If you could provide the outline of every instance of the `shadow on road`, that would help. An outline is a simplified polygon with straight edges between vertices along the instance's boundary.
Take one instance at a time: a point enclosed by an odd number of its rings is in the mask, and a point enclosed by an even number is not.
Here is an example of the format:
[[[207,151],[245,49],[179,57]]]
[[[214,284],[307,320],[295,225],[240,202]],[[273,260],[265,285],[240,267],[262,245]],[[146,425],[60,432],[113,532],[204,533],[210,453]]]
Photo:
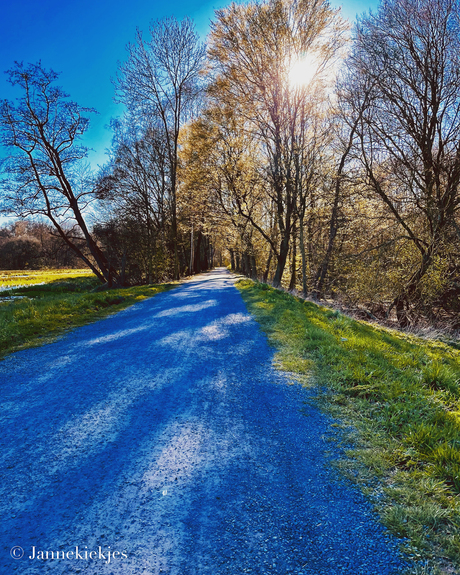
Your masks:
[[[2,519],[0,564],[6,573],[96,573],[206,575],[253,573],[353,574],[382,575],[401,572],[394,541],[385,534],[361,495],[335,477],[325,456],[323,436],[331,422],[308,403],[308,392],[272,369],[273,351],[245,308],[231,275],[223,268],[188,280],[172,291],[163,293],[101,321],[78,329],[53,344],[16,353],[0,364],[2,403],[0,418]],[[24,558],[13,559],[9,551],[16,545],[24,549]]]

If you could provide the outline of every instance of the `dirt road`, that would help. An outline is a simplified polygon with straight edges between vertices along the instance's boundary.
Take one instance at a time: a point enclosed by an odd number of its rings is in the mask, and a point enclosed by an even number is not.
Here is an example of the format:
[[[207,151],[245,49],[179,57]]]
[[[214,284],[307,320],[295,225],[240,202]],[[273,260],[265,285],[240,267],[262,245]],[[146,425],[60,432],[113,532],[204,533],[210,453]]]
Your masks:
[[[112,317],[74,331],[53,344],[13,354],[0,363],[1,532],[0,572],[5,574],[72,573],[145,575],[302,574],[390,575],[403,572],[394,541],[384,533],[361,494],[336,477],[325,454],[330,447],[323,438],[331,422],[308,402],[309,392],[272,368],[273,352],[254,320],[249,315],[229,273],[222,269],[193,278],[177,288],[140,303]]]

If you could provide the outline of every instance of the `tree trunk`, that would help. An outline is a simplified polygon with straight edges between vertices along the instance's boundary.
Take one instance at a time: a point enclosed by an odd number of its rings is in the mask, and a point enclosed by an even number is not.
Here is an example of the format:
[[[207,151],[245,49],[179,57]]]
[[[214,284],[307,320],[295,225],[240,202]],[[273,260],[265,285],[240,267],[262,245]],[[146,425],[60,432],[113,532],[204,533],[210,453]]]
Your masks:
[[[121,264],[120,284],[124,286],[125,280],[125,273],[126,265],[127,253],[127,249],[125,245],[123,248],[123,252]]]
[[[288,255],[289,251],[289,234],[285,233],[282,240],[280,247],[280,252],[277,258],[277,266],[273,280],[273,287],[280,287],[284,270],[285,268]]]
[[[306,261],[305,250],[304,235],[304,231],[303,214],[300,218],[299,226],[300,236],[299,238],[300,242],[300,246],[302,265],[302,293],[303,297],[307,297],[307,276]]]
[[[194,265],[194,231],[193,224],[192,222],[191,233],[191,239],[190,258],[190,267],[189,265],[190,271],[190,275],[193,275],[194,271],[193,269]]]
[[[257,280],[257,275],[256,260],[254,255],[252,253],[250,257],[251,279]]]
[[[335,188],[334,199],[329,228],[329,238],[328,245],[324,259],[316,275],[315,279],[314,296],[319,299],[323,296],[323,290],[325,279],[327,275],[337,233],[338,229],[338,223],[339,207],[341,191],[341,184],[346,160],[352,148],[357,129],[362,118],[363,113],[368,101],[367,95],[364,104],[351,128],[347,145],[341,156],[335,179]]]
[[[263,276],[263,282],[265,283],[267,282],[270,269],[271,262],[273,253],[271,249],[270,250],[265,270]]]
[[[209,251],[209,239],[208,237],[203,235],[203,254],[201,260],[201,271],[204,271],[209,269],[208,251]]]
[[[193,267],[194,269],[194,273],[199,273],[201,270],[201,258],[200,258],[202,239],[202,234],[200,230],[197,234],[197,244],[195,249],[194,258],[194,263]]]
[[[296,264],[297,252],[296,231],[296,227],[294,224],[293,228],[292,251],[292,256],[291,277],[289,287],[290,291],[294,290],[296,285]]]
[[[315,279],[314,296],[317,300],[323,297],[323,289],[326,276],[328,272],[330,262],[338,229],[339,202],[340,198],[340,176],[338,176],[336,180],[335,192],[329,228],[329,236],[327,249],[321,265],[318,270]]]
[[[250,275],[250,266],[249,255],[246,250],[243,254],[243,274],[249,277]]]

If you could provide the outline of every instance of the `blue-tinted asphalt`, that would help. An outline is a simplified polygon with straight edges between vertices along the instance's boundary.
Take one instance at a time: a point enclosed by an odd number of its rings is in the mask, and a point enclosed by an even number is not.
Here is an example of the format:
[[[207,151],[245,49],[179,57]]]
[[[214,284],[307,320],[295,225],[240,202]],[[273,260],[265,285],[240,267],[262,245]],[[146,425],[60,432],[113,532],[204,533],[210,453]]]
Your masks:
[[[76,330],[53,344],[13,354],[0,363],[1,406],[0,415],[1,477],[0,574],[54,573],[184,575],[259,574],[390,575],[404,572],[395,541],[384,532],[361,493],[338,478],[324,453],[331,447],[323,440],[331,421],[309,403],[309,392],[272,368],[273,352],[254,320],[250,317],[228,271],[216,269],[104,320]]]

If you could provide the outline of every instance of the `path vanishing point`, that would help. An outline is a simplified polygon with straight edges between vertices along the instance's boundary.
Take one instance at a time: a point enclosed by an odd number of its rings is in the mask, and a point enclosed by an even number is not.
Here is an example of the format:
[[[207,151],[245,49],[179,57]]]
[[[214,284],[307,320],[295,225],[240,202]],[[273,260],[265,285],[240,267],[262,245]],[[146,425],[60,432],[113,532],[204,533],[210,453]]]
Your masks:
[[[72,331],[54,343],[15,353],[0,362],[1,537],[0,574],[188,575],[291,575],[395,575],[405,571],[396,540],[385,531],[362,494],[340,477],[330,464],[335,449],[326,439],[333,422],[313,405],[312,391],[290,382],[288,376],[272,368],[274,350],[246,309],[231,274],[221,268],[183,282],[178,287],[137,304],[111,317]]]

